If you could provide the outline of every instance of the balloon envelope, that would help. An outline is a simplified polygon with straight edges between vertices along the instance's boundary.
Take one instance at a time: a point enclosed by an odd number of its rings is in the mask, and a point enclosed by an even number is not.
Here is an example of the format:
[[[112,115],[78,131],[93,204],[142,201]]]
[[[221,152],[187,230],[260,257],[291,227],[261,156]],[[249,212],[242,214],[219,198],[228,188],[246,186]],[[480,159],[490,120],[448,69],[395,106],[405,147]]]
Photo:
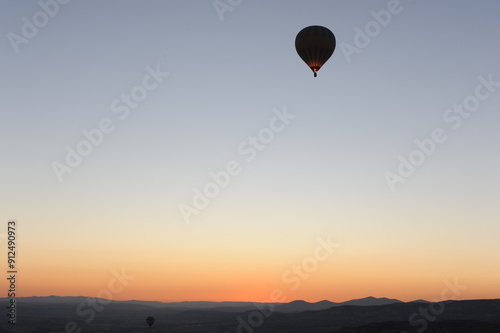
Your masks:
[[[151,316],[150,316],[146,318],[146,321],[150,328],[152,326],[155,320],[155,318]]]
[[[301,30],[297,35],[295,41],[295,47],[298,54],[301,58],[311,69],[316,77],[316,73],[332,55],[336,46],[336,40],[334,34],[327,28],[320,26],[310,26]]]

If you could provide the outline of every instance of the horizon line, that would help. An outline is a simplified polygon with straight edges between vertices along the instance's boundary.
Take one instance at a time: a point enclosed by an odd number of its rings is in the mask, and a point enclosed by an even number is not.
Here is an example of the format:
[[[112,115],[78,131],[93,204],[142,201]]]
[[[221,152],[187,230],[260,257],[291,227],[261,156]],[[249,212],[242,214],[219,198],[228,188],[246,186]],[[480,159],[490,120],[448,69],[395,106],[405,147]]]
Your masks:
[[[380,297],[369,296],[361,298],[350,299],[346,301],[333,301],[325,299],[320,301],[312,302],[300,299],[296,299],[289,302],[276,302],[254,301],[212,301],[208,300],[188,301],[169,301],[147,300],[134,299],[122,300],[108,299],[100,297],[96,297],[80,295],[79,296],[69,295],[62,296],[58,295],[48,295],[40,296],[35,295],[31,296],[21,296],[15,297],[16,299],[27,298],[46,298],[50,297],[67,298],[84,298],[103,299],[116,302],[152,302],[168,304],[179,303],[248,303],[271,304],[287,304],[300,301],[301,302],[312,304],[323,302],[328,302],[338,304],[359,300],[373,299],[382,300],[392,300],[403,303],[410,303],[418,301],[423,301],[431,303],[436,303],[454,301],[463,301],[486,300],[500,300],[500,298],[488,298],[466,299],[451,299],[434,301],[430,301],[422,298],[409,301],[402,301],[396,298]],[[9,299],[12,297],[0,297],[0,299]]]

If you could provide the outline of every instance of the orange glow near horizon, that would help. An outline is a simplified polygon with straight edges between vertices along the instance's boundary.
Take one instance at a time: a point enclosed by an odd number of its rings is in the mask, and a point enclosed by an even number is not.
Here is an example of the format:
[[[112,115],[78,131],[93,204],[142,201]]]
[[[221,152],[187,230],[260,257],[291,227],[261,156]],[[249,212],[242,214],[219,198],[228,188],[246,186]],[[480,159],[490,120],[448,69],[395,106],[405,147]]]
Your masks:
[[[442,290],[454,281],[454,276],[438,275],[417,275],[415,269],[403,270],[396,266],[391,270],[377,270],[369,264],[364,268],[357,267],[354,263],[348,265],[333,261],[326,262],[313,273],[307,275],[303,272],[303,279],[291,273],[290,265],[281,270],[268,267],[258,271],[236,267],[234,273],[226,266],[177,267],[166,270],[132,270],[115,268],[90,272],[82,267],[71,270],[57,269],[46,271],[41,268],[28,270],[22,280],[23,286],[18,296],[82,296],[111,298],[115,300],[136,300],[169,302],[188,301],[234,301],[273,302],[272,295],[278,290],[282,295],[281,299],[285,302],[301,299],[310,302],[325,300],[339,302],[371,296],[393,298],[405,301],[411,301],[417,299],[440,300]],[[468,287],[452,297],[461,299],[496,298],[500,297],[500,288],[493,289],[486,287],[495,281],[487,281],[478,274],[469,274],[458,280],[459,284]],[[284,272],[289,272],[288,279],[283,278]],[[123,281],[116,277],[125,275]]]
[[[360,231],[349,224],[337,223],[335,235],[332,231],[331,240],[338,240],[338,248],[331,249],[331,253],[321,247],[321,242],[326,242],[330,234],[321,230],[309,230],[306,225],[279,222],[271,229],[250,228],[243,231],[224,215],[217,220],[199,224],[196,228],[175,230],[166,242],[164,232],[148,234],[147,241],[141,240],[139,251],[132,241],[137,236],[132,229],[126,232],[119,228],[112,230],[113,237],[92,238],[93,245],[75,238],[71,244],[71,251],[61,251],[57,243],[45,244],[40,240],[24,244],[21,258],[23,273],[18,296],[81,296],[111,298],[117,300],[136,300],[169,302],[188,301],[242,301],[263,302],[270,301],[275,290],[281,291],[284,301],[302,300],[313,302],[324,300],[339,302],[371,296],[393,298],[405,301],[418,299],[439,300],[447,281],[456,279],[468,287],[460,292],[458,299],[500,298],[500,289],[497,282],[500,275],[500,267],[490,265],[491,259],[500,252],[487,252],[497,241],[493,234],[483,237],[478,244],[469,243],[467,248],[460,246],[470,233],[466,232],[442,239],[435,235],[428,235],[426,230],[409,232],[394,227],[376,239],[371,236],[374,224],[368,224]],[[115,281],[122,270],[130,277],[123,286]],[[249,215],[244,222],[248,225],[258,217]],[[420,241],[424,236],[430,242],[424,247]],[[281,231],[286,228],[286,238]],[[117,292],[106,292],[111,289]]]

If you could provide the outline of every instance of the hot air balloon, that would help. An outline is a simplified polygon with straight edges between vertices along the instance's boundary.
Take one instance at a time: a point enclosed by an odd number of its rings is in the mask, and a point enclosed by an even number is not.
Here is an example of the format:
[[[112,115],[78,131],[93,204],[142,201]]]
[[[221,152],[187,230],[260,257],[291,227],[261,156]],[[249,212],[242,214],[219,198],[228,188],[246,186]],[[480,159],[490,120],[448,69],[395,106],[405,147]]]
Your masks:
[[[301,30],[297,35],[295,41],[295,47],[298,54],[305,63],[310,67],[313,72],[315,77],[317,76],[317,72],[332,55],[336,46],[336,40],[334,34],[327,28],[320,26],[310,26]]]
[[[151,328],[151,327],[153,324],[155,320],[155,318],[151,316],[150,316],[146,318],[146,321],[150,328]]]

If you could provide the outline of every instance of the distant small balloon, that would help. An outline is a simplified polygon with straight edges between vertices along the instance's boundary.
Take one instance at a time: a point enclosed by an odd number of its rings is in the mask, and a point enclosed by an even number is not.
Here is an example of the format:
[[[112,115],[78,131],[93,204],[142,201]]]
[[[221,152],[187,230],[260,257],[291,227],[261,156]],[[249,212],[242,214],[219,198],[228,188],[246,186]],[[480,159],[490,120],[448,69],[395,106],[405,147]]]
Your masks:
[[[297,35],[295,41],[295,47],[298,54],[305,63],[310,67],[313,72],[315,77],[317,76],[317,72],[332,55],[336,46],[336,40],[334,34],[327,28],[320,26],[310,26],[301,30]]]
[[[146,321],[150,328],[151,328],[151,327],[155,321],[155,318],[151,316],[150,316],[146,318]]]

